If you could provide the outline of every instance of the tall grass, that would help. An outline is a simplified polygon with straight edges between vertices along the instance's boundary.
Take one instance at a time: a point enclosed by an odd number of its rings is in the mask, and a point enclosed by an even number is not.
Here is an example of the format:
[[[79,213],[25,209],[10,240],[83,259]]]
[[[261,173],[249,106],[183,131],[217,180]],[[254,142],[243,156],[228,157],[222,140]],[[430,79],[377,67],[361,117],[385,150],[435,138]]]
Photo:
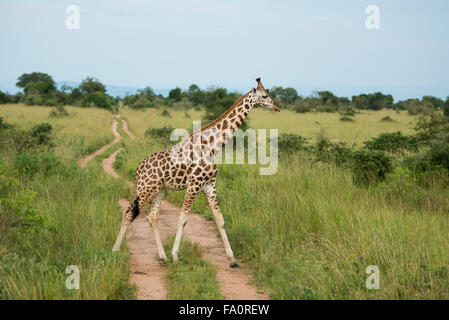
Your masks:
[[[75,114],[65,118],[48,118],[51,108],[14,106],[15,110],[8,106],[0,106],[0,115],[23,128],[41,122],[49,122],[56,130],[55,136],[56,152],[42,153],[38,150],[33,150],[32,154],[39,158],[45,155],[44,161],[51,162],[51,166],[45,169],[39,165],[32,175],[21,169],[29,165],[27,157],[20,157],[14,149],[0,150],[0,177],[2,184],[16,181],[9,189],[6,199],[0,196],[0,209],[10,207],[9,211],[0,212],[3,215],[19,214],[27,208],[31,212],[35,212],[42,224],[9,229],[0,238],[0,298],[5,299],[125,299],[134,297],[135,288],[129,284],[128,254],[126,250],[116,254],[111,253],[111,249],[120,224],[121,216],[118,201],[120,197],[128,194],[129,190],[123,181],[116,180],[105,174],[99,165],[93,160],[85,170],[76,165],[77,156],[92,150],[102,141],[106,142],[113,139],[111,130],[112,114],[103,110],[75,108],[67,108]],[[66,267],[74,265],[80,269],[80,288],[71,290],[66,287],[66,279],[70,276],[66,272]]]
[[[24,128],[28,128],[38,123],[48,122],[52,124],[57,142],[57,153],[65,157],[77,158],[90,153],[113,140],[111,129],[112,114],[108,111],[104,109],[92,108],[85,108],[66,106],[69,116],[55,118],[49,116],[54,107],[28,106],[21,104],[13,104],[11,105],[0,105],[0,115],[6,122],[17,124]]]
[[[373,187],[358,187],[353,184],[351,172],[333,165],[313,162],[306,157],[298,156],[281,156],[278,172],[272,176],[260,176],[257,165],[220,165],[217,183],[217,195],[225,218],[227,231],[234,250],[238,258],[248,261],[254,273],[255,280],[269,291],[271,297],[275,299],[412,299],[449,298],[448,236],[447,231],[449,226],[447,189],[435,187],[425,191],[416,184],[408,185],[407,193],[394,181]],[[315,130],[314,119],[322,124],[327,123],[326,131],[330,139],[359,143],[384,131],[411,130],[414,119],[402,113],[392,115],[391,111],[369,112],[355,116],[355,123],[340,123],[338,114],[298,114],[290,113],[284,116],[262,115],[263,110],[254,110],[250,116],[250,126],[278,128],[280,132],[295,132],[312,138]],[[150,153],[162,147],[139,133],[137,142],[129,146],[121,155],[120,171],[130,176],[138,163]],[[379,290],[368,290],[364,284],[368,276],[365,271],[371,264],[379,267],[381,279]],[[211,216],[204,198],[201,194],[195,202],[193,210]],[[184,192],[168,193],[168,199],[181,206]],[[133,113],[129,111],[127,118],[132,129],[138,121]],[[379,121],[388,114],[397,121],[389,124]]]

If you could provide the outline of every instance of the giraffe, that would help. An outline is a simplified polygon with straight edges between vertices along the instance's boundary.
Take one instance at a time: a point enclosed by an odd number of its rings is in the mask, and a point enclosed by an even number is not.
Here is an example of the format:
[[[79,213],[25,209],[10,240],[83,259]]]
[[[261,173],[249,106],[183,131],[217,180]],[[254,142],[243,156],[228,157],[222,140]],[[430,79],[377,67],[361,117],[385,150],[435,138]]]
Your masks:
[[[281,111],[269,93],[269,90],[264,88],[259,78],[257,78],[257,88],[253,88],[239,99],[220,117],[211,123],[194,132],[170,149],[154,153],[150,155],[137,166],[134,184],[135,199],[130,206],[123,211],[121,227],[112,251],[118,251],[129,225],[139,214],[141,209],[146,203],[150,203],[148,214],[146,218],[153,232],[157,247],[159,260],[168,261],[161,242],[158,225],[159,208],[162,200],[168,190],[175,191],[187,189],[179,218],[176,235],[172,251],[172,257],[175,264],[178,260],[178,252],[184,226],[186,225],[188,215],[195,199],[201,191],[204,195],[211,209],[230,263],[230,267],[238,267],[224,227],[225,223],[218,204],[216,194],[216,186],[217,168],[212,157],[228,142],[255,105],[259,105],[271,110]]]

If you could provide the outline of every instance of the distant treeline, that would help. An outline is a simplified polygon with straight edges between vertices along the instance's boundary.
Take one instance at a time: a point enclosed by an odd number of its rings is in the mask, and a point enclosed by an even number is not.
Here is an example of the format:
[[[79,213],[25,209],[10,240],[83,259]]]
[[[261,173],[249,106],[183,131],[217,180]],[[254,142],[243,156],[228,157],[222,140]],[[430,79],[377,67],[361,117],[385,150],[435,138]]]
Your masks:
[[[123,98],[108,96],[105,85],[97,79],[92,77],[85,78],[79,86],[74,88],[64,85],[58,90],[55,82],[50,75],[38,72],[22,74],[18,79],[16,85],[24,90],[15,94],[10,94],[0,91],[0,104],[13,103],[24,103],[28,105],[36,105],[57,106],[72,105],[84,107],[96,107],[114,110],[121,104],[134,109],[141,109],[162,106],[180,108],[206,109],[206,118],[213,119],[218,111],[222,110],[224,105],[228,108],[241,94],[234,92],[229,92],[224,88],[210,88],[205,90],[193,83],[186,91],[178,87],[170,90],[167,98],[156,94],[150,86],[140,90],[136,94],[128,95]],[[278,86],[270,90],[271,95],[281,104],[284,109],[289,109],[299,113],[308,112],[339,112],[358,109],[367,110],[379,110],[383,109],[406,110],[412,115],[438,110],[443,110],[445,114],[449,115],[449,95],[445,100],[432,96],[425,96],[421,99],[411,99],[395,102],[391,95],[379,92],[367,94],[354,95],[351,99],[344,97],[339,97],[328,91],[318,91],[307,97],[300,96],[295,88],[285,88]]]

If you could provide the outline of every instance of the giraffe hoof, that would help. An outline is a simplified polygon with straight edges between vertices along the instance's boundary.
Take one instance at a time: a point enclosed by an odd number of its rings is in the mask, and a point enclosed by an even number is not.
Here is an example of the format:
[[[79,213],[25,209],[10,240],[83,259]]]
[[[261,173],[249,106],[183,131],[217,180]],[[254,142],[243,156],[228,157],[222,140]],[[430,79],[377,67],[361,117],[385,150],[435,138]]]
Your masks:
[[[230,268],[238,268],[239,266],[237,262],[233,262],[230,264]]]

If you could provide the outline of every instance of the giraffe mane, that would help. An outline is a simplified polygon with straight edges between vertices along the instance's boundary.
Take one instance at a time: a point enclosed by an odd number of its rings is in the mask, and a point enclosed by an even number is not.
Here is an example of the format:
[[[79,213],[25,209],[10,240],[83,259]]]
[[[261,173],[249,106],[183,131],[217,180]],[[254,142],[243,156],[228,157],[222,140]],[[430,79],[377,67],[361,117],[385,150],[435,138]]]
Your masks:
[[[242,96],[229,108],[218,118],[212,122],[201,128],[201,132],[215,125],[221,120],[225,118],[234,108],[241,104],[241,103],[247,95],[248,96],[251,92],[251,90]],[[194,133],[193,131],[189,136],[191,137]]]

